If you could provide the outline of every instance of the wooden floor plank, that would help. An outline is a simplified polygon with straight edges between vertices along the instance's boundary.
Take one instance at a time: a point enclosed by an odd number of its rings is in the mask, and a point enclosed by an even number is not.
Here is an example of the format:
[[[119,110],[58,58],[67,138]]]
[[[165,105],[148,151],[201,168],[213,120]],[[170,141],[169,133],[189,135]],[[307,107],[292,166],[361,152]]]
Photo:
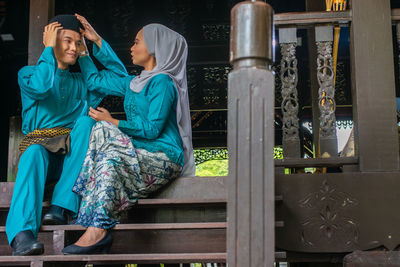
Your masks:
[[[227,227],[226,222],[215,222],[217,223],[211,222],[213,223],[156,223],[134,224],[117,224],[112,230],[173,230],[194,229],[222,229]],[[45,225],[41,227],[41,231],[48,231],[63,230],[70,231],[81,230],[85,230],[84,226],[76,225]]]
[[[91,263],[95,262],[110,263],[180,263],[207,262],[214,262],[219,263],[226,262],[226,253],[158,253],[156,254],[113,254],[91,255],[56,255],[24,256],[0,256],[0,265],[7,263],[13,264],[14,263],[29,263],[33,261],[54,262],[86,262]],[[286,252],[280,251],[275,253],[276,259],[281,259],[286,257]]]
[[[210,222],[212,223],[206,222],[208,223],[154,223],[132,224],[118,224],[111,230],[182,230],[189,229],[187,230],[194,229],[223,229],[227,227],[227,222]],[[84,226],[78,225],[43,225],[40,229],[41,232],[49,232],[58,230],[73,231],[78,231],[85,230]],[[5,232],[5,226],[0,226],[0,232]]]
[[[202,229],[223,229],[227,228],[227,222],[203,222],[201,223],[153,223],[121,224],[117,224],[112,230],[116,231],[133,230],[179,230]],[[82,231],[86,229],[80,225],[43,225],[40,229],[41,232],[50,232],[59,230],[72,231]],[[276,221],[275,224],[276,227],[284,227],[284,221]],[[0,233],[5,232],[5,226],[0,226]]]
[[[114,263],[180,263],[207,262],[226,262],[226,253],[186,253],[178,254],[164,253],[162,254],[114,254],[92,255],[59,255],[37,256],[0,256],[0,264],[9,263],[29,263],[33,261],[54,262],[86,262],[93,263],[91,262]]]
[[[134,206],[134,208],[139,208],[143,206],[145,207],[152,206],[160,206],[167,205],[171,206],[176,205],[212,205],[216,204],[220,205],[228,203],[226,198],[210,199],[152,199],[148,199],[139,199],[137,205]],[[9,199],[4,202],[0,202],[0,209],[8,209],[11,203],[11,196],[9,196]],[[274,197],[276,202],[280,202],[284,199],[282,195]],[[43,203],[43,207],[46,208],[50,207],[50,202],[46,201]]]
[[[226,204],[227,202],[226,198],[212,199],[152,199],[148,198],[150,199],[139,199],[138,202],[137,206],[146,205],[178,205],[203,204]]]
[[[275,160],[275,167],[297,168],[316,167],[336,167],[346,165],[357,165],[359,161],[359,157],[344,157],[342,158],[297,158],[293,159],[291,158]]]
[[[139,199],[137,204],[133,207],[136,208],[143,206],[147,206],[178,205],[205,205],[222,204],[226,204],[227,202],[226,198],[220,198],[216,199]],[[9,199],[5,200],[2,202],[0,202],[0,209],[7,209],[10,207],[11,201],[11,196],[9,196]],[[47,209],[51,205],[49,201],[44,201],[43,203],[43,207]]]

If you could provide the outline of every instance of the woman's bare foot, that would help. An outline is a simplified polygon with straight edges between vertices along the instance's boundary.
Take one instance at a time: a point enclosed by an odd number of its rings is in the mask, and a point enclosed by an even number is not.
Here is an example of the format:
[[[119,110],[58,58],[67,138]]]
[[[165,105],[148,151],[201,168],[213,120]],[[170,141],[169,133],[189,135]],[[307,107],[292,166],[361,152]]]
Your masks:
[[[102,239],[103,239],[106,234],[107,230],[99,228],[92,227],[88,227],[84,234],[83,234],[75,244],[76,245],[82,247],[86,247],[94,245]]]

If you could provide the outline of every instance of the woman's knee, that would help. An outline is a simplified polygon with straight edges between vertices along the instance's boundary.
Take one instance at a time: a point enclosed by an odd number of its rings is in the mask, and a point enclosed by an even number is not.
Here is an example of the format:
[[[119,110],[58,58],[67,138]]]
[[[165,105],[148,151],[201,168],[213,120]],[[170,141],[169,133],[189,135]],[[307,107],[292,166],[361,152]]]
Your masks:
[[[93,132],[102,132],[107,136],[111,136],[115,134],[118,129],[115,125],[110,122],[106,121],[99,121],[95,123],[93,127]]]
[[[112,123],[107,121],[98,121],[95,123],[95,127],[98,128],[106,128],[110,129],[114,128],[115,130],[116,126]]]

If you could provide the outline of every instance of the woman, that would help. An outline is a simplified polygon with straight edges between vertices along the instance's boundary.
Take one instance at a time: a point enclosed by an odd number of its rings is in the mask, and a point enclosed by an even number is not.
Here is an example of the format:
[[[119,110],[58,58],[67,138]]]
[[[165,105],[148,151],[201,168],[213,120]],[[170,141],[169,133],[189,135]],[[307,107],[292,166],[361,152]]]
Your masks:
[[[105,108],[90,109],[89,116],[98,121],[92,130],[89,147],[82,169],[73,189],[82,199],[76,223],[85,226],[87,230],[76,243],[64,248],[63,254],[80,254],[107,253],[112,243],[111,236],[107,230],[117,224],[121,212],[136,203],[138,198],[144,198],[180,175],[194,175],[194,164],[191,140],[191,125],[187,90],[186,69],[187,47],[185,39],[177,33],[160,24],[149,24],[139,31],[131,48],[132,62],[145,68],[138,77],[129,76],[119,60],[108,44],[98,35],[84,17],[76,15],[84,27],[84,36],[94,42],[93,54],[107,69],[103,71],[98,71],[89,57],[81,67],[90,90],[96,90],[107,94],[125,97],[124,104],[127,120],[116,120]]]

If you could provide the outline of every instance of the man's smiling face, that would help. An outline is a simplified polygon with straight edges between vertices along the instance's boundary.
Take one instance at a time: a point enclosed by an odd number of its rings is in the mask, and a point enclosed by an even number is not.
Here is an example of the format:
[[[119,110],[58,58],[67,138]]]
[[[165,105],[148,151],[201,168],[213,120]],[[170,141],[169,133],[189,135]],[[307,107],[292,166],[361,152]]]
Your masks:
[[[64,29],[60,30],[57,36],[57,42],[55,51],[55,55],[58,62],[58,67],[64,69],[68,68],[69,65],[75,64],[78,57],[78,53],[82,44],[81,35],[73,30]]]

